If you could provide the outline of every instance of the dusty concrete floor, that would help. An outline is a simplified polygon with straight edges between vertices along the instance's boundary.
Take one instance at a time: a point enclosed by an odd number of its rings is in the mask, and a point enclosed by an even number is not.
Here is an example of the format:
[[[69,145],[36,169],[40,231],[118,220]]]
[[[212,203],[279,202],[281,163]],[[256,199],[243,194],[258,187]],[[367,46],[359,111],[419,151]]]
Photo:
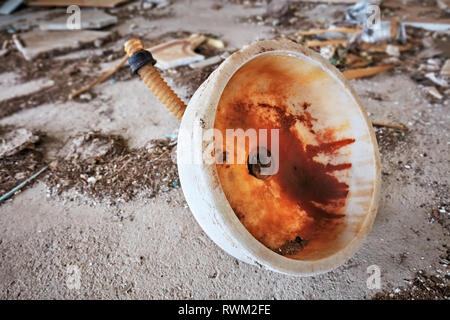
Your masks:
[[[405,279],[411,279],[418,270],[444,275],[449,270],[440,263],[450,242],[448,228],[430,218],[432,210],[449,206],[448,187],[450,113],[448,101],[431,104],[421,89],[406,75],[389,72],[369,79],[351,81],[373,120],[407,124],[410,129],[404,136],[388,131],[380,141],[383,184],[379,210],[373,229],[363,246],[351,260],[336,270],[313,278],[300,278],[281,275],[239,262],[219,249],[202,231],[191,214],[179,188],[150,199],[140,198],[113,206],[72,193],[56,198],[47,196],[46,186],[40,181],[0,206],[0,299],[54,298],[173,299],[185,298],[206,299],[353,299],[370,298],[380,291],[367,288],[367,267],[374,264],[380,266],[382,290],[406,287]],[[80,132],[97,129],[122,135],[133,148],[143,146],[148,141],[176,131],[178,123],[152,95],[138,79],[113,83],[107,82],[95,88],[96,97],[88,103],[73,102],[49,103],[11,115],[0,120],[0,125],[14,125],[43,131],[53,138],[48,147],[48,157],[70,136]],[[181,30],[220,33],[230,46],[237,48],[258,38],[271,38],[271,28],[253,24],[245,25],[236,21],[241,15],[253,14],[263,9],[244,9],[240,6],[226,6],[218,11],[210,10],[208,1],[188,1],[193,9],[185,11],[181,1],[173,6],[173,14],[161,21],[139,21],[139,32],[165,32]],[[81,286],[78,290],[67,285],[69,266],[76,266],[80,272]],[[127,28],[126,22],[118,27],[126,33]],[[182,94],[184,88],[176,88]]]

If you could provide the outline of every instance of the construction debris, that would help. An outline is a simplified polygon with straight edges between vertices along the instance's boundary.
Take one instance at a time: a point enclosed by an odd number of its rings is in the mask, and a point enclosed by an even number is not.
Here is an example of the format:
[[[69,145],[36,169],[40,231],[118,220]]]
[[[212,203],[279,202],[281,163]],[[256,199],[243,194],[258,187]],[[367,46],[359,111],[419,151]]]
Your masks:
[[[34,174],[9,191],[1,196],[0,199],[0,201],[4,201],[8,199],[12,196],[17,192],[19,191],[26,185],[32,181],[36,178],[48,168],[47,166],[45,167],[44,167]]]
[[[435,74],[436,73],[429,72],[431,73],[426,73],[425,76],[427,78],[437,85],[443,87],[448,87],[448,84],[446,80],[437,78]]]
[[[27,82],[20,82],[19,76],[15,73],[11,72],[9,73],[5,73],[0,81],[0,102],[9,100],[13,98],[28,95],[32,93],[41,91],[54,86],[54,81],[47,79],[41,78]]]
[[[135,149],[129,149],[122,137],[114,135],[108,135],[97,132],[90,132],[72,138],[61,152],[59,159],[52,162],[49,166],[51,172],[48,176],[46,181],[49,186],[49,196],[60,195],[65,191],[72,189],[96,199],[106,199],[112,204],[127,201],[141,194],[147,197],[153,197],[157,194],[177,187],[178,175],[172,153],[176,145],[176,141],[169,139],[160,139],[150,141],[147,147]]]
[[[74,137],[73,136],[59,152],[60,157],[69,161],[79,160],[84,161],[89,160],[94,161],[98,158],[114,154],[120,154],[125,147],[123,142],[119,137],[111,136],[106,136],[97,132],[89,132]]]
[[[376,127],[385,127],[399,130],[406,131],[409,129],[404,125],[402,124],[395,124],[380,122],[376,122],[372,121],[372,125]]]
[[[381,4],[383,9],[391,11],[392,14],[402,18],[402,25],[419,28],[432,31],[445,31],[450,29],[450,19],[442,14],[442,9],[436,8],[438,7],[421,6],[419,2],[411,4],[398,0],[392,0],[390,1],[385,1]]]
[[[425,87],[426,92],[431,96],[439,100],[441,100],[443,97],[435,87],[429,86],[427,87]]]
[[[0,159],[2,158],[11,156],[27,148],[33,147],[36,142],[39,141],[39,136],[35,135],[29,130],[24,128],[16,129],[8,131],[1,127],[0,136]]]
[[[364,68],[350,69],[343,72],[343,74],[348,80],[353,79],[361,78],[365,77],[369,77],[385,71],[390,70],[395,66],[391,64],[388,65],[382,65],[371,67]]]
[[[122,59],[114,68],[103,73],[96,79],[89,83],[85,86],[79,89],[75,90],[69,95],[69,99],[73,99],[94,87],[96,85],[103,82],[109,78],[119,70],[123,67],[128,60],[128,57],[125,55]]]
[[[14,37],[14,42],[17,48],[22,54],[26,60],[30,61],[39,56],[54,51],[62,51],[72,49],[78,49],[82,44],[92,43],[96,40],[100,40],[108,38],[111,34],[110,32],[98,31],[89,31],[85,30],[79,31],[77,30],[57,31],[34,30],[29,32],[20,34],[20,38],[19,36]]]
[[[348,40],[346,39],[332,39],[328,40],[323,40],[325,41],[317,40],[312,40],[306,41],[305,45],[308,47],[315,47],[332,46],[336,46],[341,45],[345,46],[348,44]]]
[[[447,59],[444,64],[440,72],[440,76],[445,77],[450,77],[450,59]]]
[[[101,29],[108,26],[116,24],[118,22],[118,18],[114,16],[108,14],[103,11],[95,9],[85,9],[82,13],[82,19],[80,19],[80,29]],[[67,17],[68,16],[65,15],[40,23],[39,26],[41,30],[66,30],[70,29],[67,24]]]
[[[203,60],[204,56],[194,52],[195,49],[207,39],[201,35],[194,34],[187,38],[183,39],[170,41],[150,48],[148,49],[156,60],[157,62],[156,67],[157,67],[163,70],[190,64]]]

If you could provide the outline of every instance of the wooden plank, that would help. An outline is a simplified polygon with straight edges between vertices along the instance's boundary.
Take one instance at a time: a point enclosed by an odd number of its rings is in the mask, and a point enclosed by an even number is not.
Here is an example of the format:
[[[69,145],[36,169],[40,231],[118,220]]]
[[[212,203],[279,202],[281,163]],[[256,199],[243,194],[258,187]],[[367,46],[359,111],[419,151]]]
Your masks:
[[[358,32],[362,30],[362,27],[351,28],[343,27],[337,27],[339,28],[329,29],[312,29],[305,31],[299,31],[298,34],[306,36],[307,35],[315,35],[329,33],[354,33]]]
[[[344,71],[343,74],[348,80],[353,79],[368,77],[372,76],[377,74],[391,69],[395,66],[391,64],[387,65],[381,65],[372,67],[364,68],[352,69]]]
[[[61,6],[66,7],[73,5],[77,5],[81,7],[95,7],[112,8],[116,6],[130,1],[131,0],[35,0],[27,3],[28,6],[41,6],[45,7],[49,6],[53,6],[57,7]]]
[[[307,41],[305,45],[308,47],[321,47],[331,45],[341,45],[346,46],[348,42],[348,40],[346,39],[332,39],[328,40],[321,41],[317,40],[313,40]]]
[[[364,51],[375,52],[386,52],[388,47],[388,44],[371,44],[363,42],[360,46],[360,49]],[[408,51],[412,49],[413,48],[412,44],[408,44],[404,45],[390,45],[398,48],[400,53],[401,52]]]

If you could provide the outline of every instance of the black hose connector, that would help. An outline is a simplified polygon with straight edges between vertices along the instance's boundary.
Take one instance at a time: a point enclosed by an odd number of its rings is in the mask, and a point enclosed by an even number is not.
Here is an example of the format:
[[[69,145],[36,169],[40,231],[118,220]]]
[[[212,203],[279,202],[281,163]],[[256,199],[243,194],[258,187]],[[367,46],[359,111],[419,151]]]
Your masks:
[[[132,55],[128,60],[129,66],[130,64],[131,72],[134,74],[136,74],[140,68],[150,63],[153,65],[157,64],[156,63],[156,61],[148,50],[141,50]]]

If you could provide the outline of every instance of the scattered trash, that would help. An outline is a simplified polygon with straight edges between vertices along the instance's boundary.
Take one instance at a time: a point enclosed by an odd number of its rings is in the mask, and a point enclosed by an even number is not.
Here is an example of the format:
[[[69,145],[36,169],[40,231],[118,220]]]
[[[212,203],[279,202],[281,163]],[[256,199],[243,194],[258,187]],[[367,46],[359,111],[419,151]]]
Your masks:
[[[157,62],[156,66],[162,70],[186,65],[203,60],[204,56],[194,52],[195,49],[207,39],[201,35],[194,34],[187,38],[183,39],[170,41],[147,49],[150,51]]]
[[[380,122],[376,122],[372,121],[372,125],[378,127],[384,127],[391,128],[404,131],[407,131],[408,129],[405,125],[401,124],[393,124]]]
[[[119,137],[113,136],[107,136],[97,132],[89,132],[85,134],[78,135],[70,139],[64,147],[60,150],[59,155],[65,160],[69,160],[94,161],[98,158],[104,157],[111,154],[120,154],[125,147],[123,142]]]
[[[43,167],[43,168],[21,183],[0,197],[0,201],[3,201],[8,199],[21,189],[27,184],[32,181],[36,178],[49,167]]]
[[[348,8],[345,13],[347,22],[363,26],[363,30],[361,36],[362,41],[369,43],[374,43],[384,41],[396,40],[403,43],[406,41],[406,33],[404,25],[398,21],[394,19],[390,21],[380,21],[379,23],[372,25],[368,25],[369,16],[376,13],[370,7],[374,4],[369,1],[363,0]]]
[[[69,95],[69,99],[73,99],[79,95],[89,90],[99,83],[101,83],[106,80],[114,74],[123,67],[128,60],[126,54],[114,68],[110,70],[105,72],[96,79],[92,81],[83,87],[74,91]]]
[[[343,74],[348,80],[353,79],[368,77],[390,70],[395,66],[391,64],[387,65],[380,65],[372,67],[363,68],[351,69],[344,71]]]
[[[208,37],[206,39],[206,44],[212,47],[217,49],[221,49],[225,48],[225,45],[223,41],[219,39],[216,39]]]
[[[168,139],[157,139],[150,142],[152,148],[129,149],[123,138],[115,135],[108,135],[97,132],[89,132],[72,138],[61,153],[59,159],[52,162],[49,166],[51,173],[47,175],[45,181],[49,188],[49,196],[61,195],[65,191],[73,189],[96,200],[106,200],[111,204],[127,201],[139,195],[149,198],[154,197],[159,193],[168,191],[176,187],[174,181],[178,180],[177,168],[171,154],[176,145],[176,140]]]
[[[178,137],[178,135],[173,133],[170,133],[166,134],[166,137],[170,139],[176,140]]]
[[[448,275],[433,275],[428,272],[420,270],[415,275],[413,279],[409,280],[407,278],[407,286],[403,288],[395,288],[392,293],[386,289],[381,292],[376,293],[373,299],[376,300],[440,300],[444,301],[449,299],[450,293],[450,288],[448,285]]]
[[[17,153],[27,148],[33,147],[36,142],[39,141],[39,137],[29,130],[24,128],[20,128],[9,131],[2,129],[0,133],[0,158],[8,157]]]
[[[6,15],[10,14],[16,10],[24,1],[22,0],[7,0],[7,1],[3,3],[3,4],[0,8],[0,14]]]
[[[54,86],[54,81],[47,79],[42,78],[34,80],[27,82],[21,83],[17,83],[13,80],[4,84],[0,82],[0,102],[6,101],[15,98],[28,95],[34,93],[40,92],[46,89],[50,88]]]
[[[329,45],[335,46],[340,45],[345,46],[348,44],[348,40],[346,39],[331,39],[329,40],[309,40],[304,44],[308,47],[316,47],[331,46]]]
[[[101,10],[93,9],[84,9],[82,13],[82,18],[80,21],[80,29],[101,29],[108,26],[116,24],[118,22],[118,18],[114,16],[108,14]],[[40,23],[39,26],[41,30],[68,30],[67,21],[67,17],[68,16],[65,15]]]
[[[450,29],[450,19],[436,6],[430,7],[420,5],[420,1],[415,4],[410,2],[406,3],[400,0],[383,1],[383,8],[391,10],[395,15],[402,18],[402,25],[414,27],[432,31],[444,31]]]
[[[332,28],[324,29],[312,29],[305,31],[299,31],[298,34],[304,36],[320,35],[329,34],[331,38],[332,37],[339,37],[341,33],[342,34],[353,34],[361,31],[363,29],[360,27],[330,27]]]

